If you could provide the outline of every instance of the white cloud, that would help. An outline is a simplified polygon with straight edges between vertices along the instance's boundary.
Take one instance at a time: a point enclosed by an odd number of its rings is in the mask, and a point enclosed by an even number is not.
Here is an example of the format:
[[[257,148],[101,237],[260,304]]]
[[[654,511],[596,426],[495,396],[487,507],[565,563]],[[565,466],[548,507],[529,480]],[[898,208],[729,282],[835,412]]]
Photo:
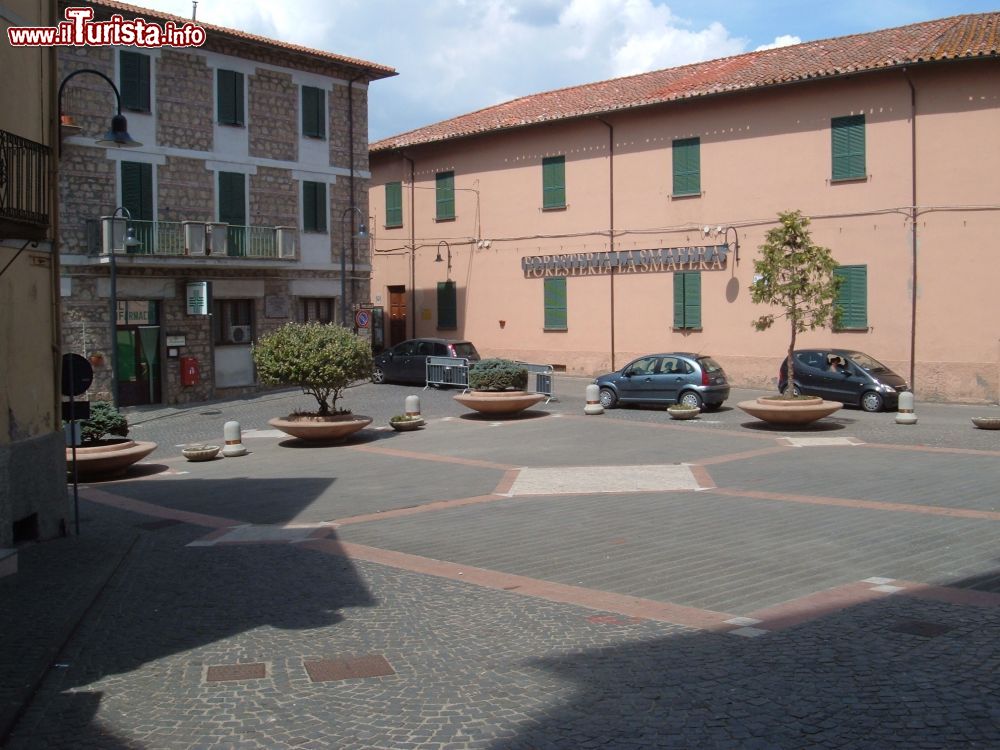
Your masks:
[[[798,36],[790,35],[780,35],[775,38],[774,41],[768,44],[758,46],[754,51],[759,51],[800,44],[802,40]]]

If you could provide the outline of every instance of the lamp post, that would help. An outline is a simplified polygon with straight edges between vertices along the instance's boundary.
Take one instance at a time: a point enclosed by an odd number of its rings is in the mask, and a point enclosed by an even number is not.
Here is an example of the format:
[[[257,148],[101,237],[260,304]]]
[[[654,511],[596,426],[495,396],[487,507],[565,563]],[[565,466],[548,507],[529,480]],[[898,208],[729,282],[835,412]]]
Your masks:
[[[446,280],[450,280],[450,274],[452,266],[452,257],[449,243],[445,240],[441,240],[438,244],[435,262],[442,262],[443,260],[440,250],[442,245],[444,245],[447,251],[447,259]]]
[[[134,140],[127,131],[127,121],[121,112],[121,98],[119,90],[111,79],[105,74],[93,69],[81,69],[73,72],[66,76],[61,83],[58,92],[58,120],[60,124],[60,128],[69,127],[75,128],[75,126],[63,126],[64,118],[62,108],[62,96],[67,83],[73,78],[82,74],[91,74],[102,78],[113,90],[116,100],[116,114],[112,118],[110,126],[104,136],[95,141],[97,145],[131,148],[143,146],[140,142]],[[58,153],[61,157],[61,139],[60,137]]]
[[[734,236],[733,247],[735,264],[739,265],[739,237],[736,227],[730,226],[726,226],[724,232],[724,241],[727,246],[730,244],[728,239],[730,230],[732,231]]]
[[[341,243],[342,247],[341,258],[341,285],[342,283],[340,310],[341,314],[341,325],[347,326],[346,307],[347,285],[346,265],[347,249],[345,238],[345,221],[349,214],[351,218],[351,255],[354,259],[355,238],[366,238],[366,231],[364,221],[364,215],[358,207],[353,205],[343,210],[341,218]],[[353,223],[355,212],[360,220],[355,234]],[[353,290],[353,278],[351,282]]]
[[[117,410],[119,403],[117,363],[118,365],[117,340],[117,292],[116,255],[118,250],[115,246],[114,239],[114,223],[120,211],[126,219],[126,226],[123,241],[123,251],[128,252],[129,248],[138,246],[142,243],[135,237],[135,230],[131,223],[131,215],[128,209],[124,207],[118,207],[112,216],[110,224],[111,238],[109,258],[110,278],[109,301],[109,322],[111,365],[111,384],[112,402]]]

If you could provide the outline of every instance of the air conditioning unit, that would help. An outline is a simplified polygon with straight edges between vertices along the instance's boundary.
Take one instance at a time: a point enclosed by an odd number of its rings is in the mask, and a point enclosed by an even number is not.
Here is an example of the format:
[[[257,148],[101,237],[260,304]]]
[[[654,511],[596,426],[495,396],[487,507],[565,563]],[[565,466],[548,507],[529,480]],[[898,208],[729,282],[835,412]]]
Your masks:
[[[297,254],[297,230],[293,227],[286,227],[280,226],[275,228],[278,254],[278,258],[295,258]]]
[[[249,325],[235,325],[230,327],[230,340],[234,343],[249,343],[252,337],[251,326]]]
[[[182,222],[184,241],[185,255],[203,255],[208,254],[209,250],[206,239],[206,226],[204,222],[186,221]]]

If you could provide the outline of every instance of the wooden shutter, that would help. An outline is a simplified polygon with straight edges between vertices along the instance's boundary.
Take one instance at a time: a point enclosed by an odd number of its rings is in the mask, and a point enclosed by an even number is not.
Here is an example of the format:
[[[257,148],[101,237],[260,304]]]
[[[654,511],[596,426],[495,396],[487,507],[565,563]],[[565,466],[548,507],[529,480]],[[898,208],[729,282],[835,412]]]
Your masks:
[[[544,278],[544,330],[567,330],[567,314],[566,281],[565,277]]]
[[[246,231],[245,174],[239,173],[219,172],[219,221],[230,224],[227,234],[227,255],[241,256],[246,254]]]
[[[438,329],[457,329],[457,299],[455,282],[451,281],[438,282],[437,287],[437,299]]]
[[[673,195],[689,195],[700,194],[701,190],[700,181],[700,138],[695,138],[674,140],[672,150],[673,172]]]
[[[673,281],[674,289],[674,328],[701,328],[701,305],[700,298],[701,276],[700,272],[675,272]]]
[[[564,208],[566,204],[565,195],[565,156],[560,156],[543,158],[543,208]]]
[[[867,266],[863,265],[855,266],[841,266],[835,269],[835,274],[842,279],[838,294],[837,303],[841,309],[841,316],[839,329],[857,329],[864,330],[868,329],[867,312]]]
[[[832,148],[832,180],[860,179],[866,177],[865,136],[865,115],[854,116],[833,118],[831,122]]]
[[[303,231],[326,232],[327,228],[326,193],[326,187],[324,183],[305,181],[303,185]]]
[[[153,217],[152,165],[147,163],[128,162],[122,161],[121,165],[122,195],[122,206],[127,209],[133,220],[152,221]]]
[[[122,107],[129,110],[143,112],[150,112],[150,59],[147,55],[133,52],[121,51],[119,60],[120,64],[120,78]]]
[[[385,185],[385,223],[386,227],[401,227],[403,224],[402,191],[401,182],[390,182]]]
[[[218,104],[218,120],[221,124],[238,125],[244,125],[243,73],[220,69],[217,72]]]
[[[436,218],[439,220],[447,220],[455,218],[454,184],[454,171],[436,173]]]
[[[302,86],[302,131],[305,136],[320,138],[325,138],[325,90],[313,87]]]

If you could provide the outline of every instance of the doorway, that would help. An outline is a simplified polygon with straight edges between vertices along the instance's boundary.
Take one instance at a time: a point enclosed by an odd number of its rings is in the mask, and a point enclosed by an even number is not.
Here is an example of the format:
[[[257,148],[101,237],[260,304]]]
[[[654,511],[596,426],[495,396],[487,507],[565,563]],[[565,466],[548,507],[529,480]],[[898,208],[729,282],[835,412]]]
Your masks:
[[[389,296],[389,337],[388,346],[391,347],[407,339],[407,318],[406,291],[405,286],[389,286],[388,290]]]
[[[156,325],[123,325],[119,323],[116,334],[116,359],[119,402],[121,406],[134,406],[160,403],[162,399],[162,383],[160,361],[160,327]]]

